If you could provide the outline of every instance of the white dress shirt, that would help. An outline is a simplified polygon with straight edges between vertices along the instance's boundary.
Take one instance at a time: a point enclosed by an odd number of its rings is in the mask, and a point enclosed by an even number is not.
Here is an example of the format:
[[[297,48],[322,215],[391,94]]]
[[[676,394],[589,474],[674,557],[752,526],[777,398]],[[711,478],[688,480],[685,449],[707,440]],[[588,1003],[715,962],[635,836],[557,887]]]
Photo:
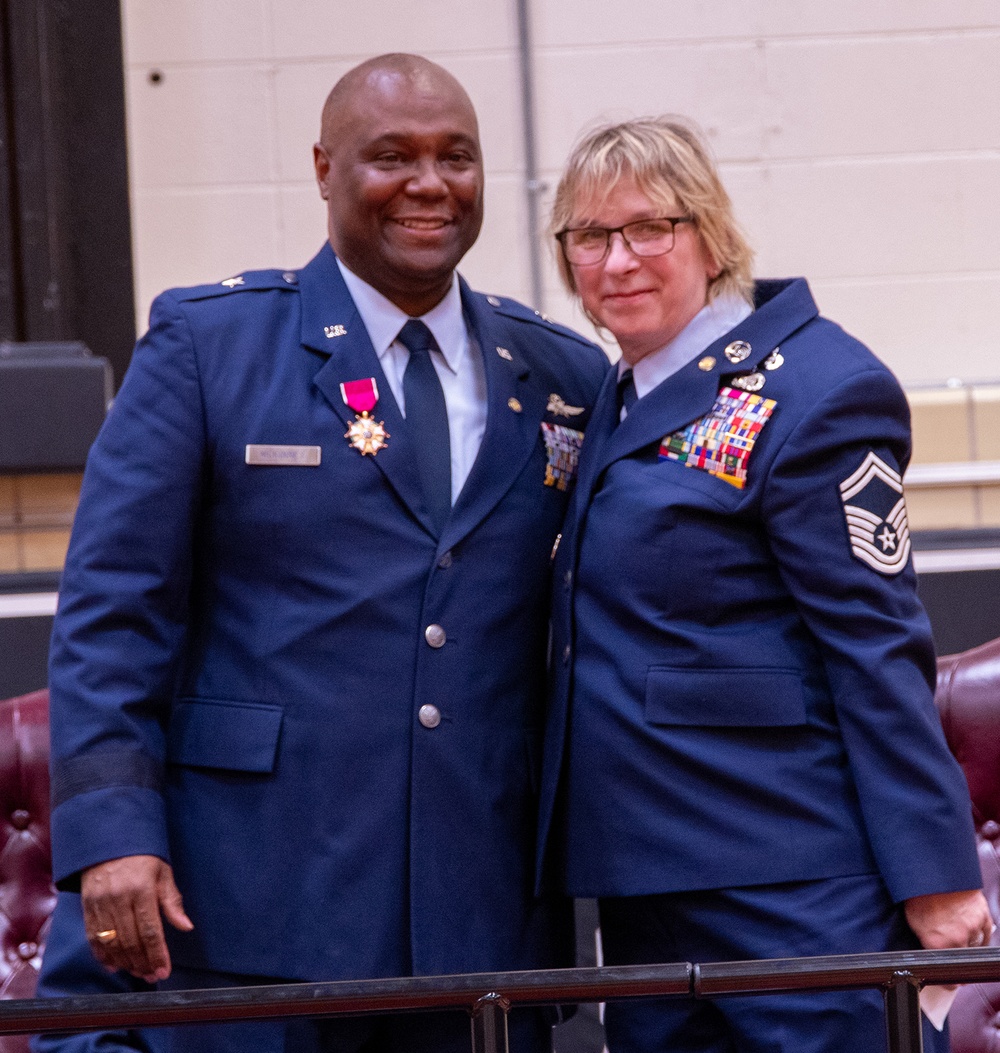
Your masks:
[[[728,332],[752,313],[753,309],[743,298],[734,296],[719,296],[703,307],[677,336],[662,348],[643,357],[632,369],[637,398],[641,398],[699,355],[713,342]],[[630,366],[622,358],[618,364],[618,377]]]
[[[481,352],[467,327],[462,307],[458,278],[454,275],[450,289],[441,302],[419,318],[432,332],[441,351],[430,355],[443,389],[449,425],[452,499],[454,505],[478,454],[486,428],[487,410],[487,386]],[[401,413],[406,414],[402,380],[410,352],[395,339],[409,316],[374,288],[354,274],[337,257],[337,264],[367,331]]]

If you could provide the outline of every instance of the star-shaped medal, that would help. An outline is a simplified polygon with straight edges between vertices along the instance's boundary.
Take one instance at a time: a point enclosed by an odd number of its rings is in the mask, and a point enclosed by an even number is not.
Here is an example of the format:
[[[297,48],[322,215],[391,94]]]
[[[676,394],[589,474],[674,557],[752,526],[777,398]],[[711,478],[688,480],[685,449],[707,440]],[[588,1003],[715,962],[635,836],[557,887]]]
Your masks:
[[[384,427],[384,422],[377,422],[364,411],[350,424],[344,437],[349,440],[349,444],[363,455],[369,454],[374,455],[381,449],[387,446],[387,440],[390,436]]]

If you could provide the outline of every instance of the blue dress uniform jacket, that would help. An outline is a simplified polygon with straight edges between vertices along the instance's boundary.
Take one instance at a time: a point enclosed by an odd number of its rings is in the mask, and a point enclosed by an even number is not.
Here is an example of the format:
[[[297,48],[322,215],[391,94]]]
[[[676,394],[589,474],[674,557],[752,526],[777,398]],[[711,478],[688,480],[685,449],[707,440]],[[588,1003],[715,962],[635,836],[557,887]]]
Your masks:
[[[51,658],[54,871],[67,888],[81,869],[110,858],[147,852],[170,860],[195,932],[167,934],[175,963],[190,967],[298,980],[523,968],[562,960],[561,913],[531,897],[552,549],[569,491],[547,484],[543,421],[583,428],[608,364],[598,348],[513,302],[462,290],[464,308],[483,355],[489,398],[488,425],[478,458],[440,538],[430,525],[405,425],[328,246],[303,271],[247,273],[217,285],[163,293],[152,306],[151,323],[90,457],[63,581]],[[381,397],[372,415],[390,435],[384,450],[364,456],[344,434],[356,415],[343,401],[340,384],[375,376]],[[554,394],[582,412],[569,421],[548,409]],[[250,464],[249,444],[271,450]]]
[[[934,662],[929,624],[917,599],[900,480],[910,455],[908,403],[893,376],[865,347],[819,315],[805,281],[758,282],[756,312],[639,401],[618,426],[613,377],[606,383],[587,431],[576,488],[555,568],[554,698],[548,720],[540,831],[550,877],[576,895],[629,896],[879,873],[893,899],[980,886],[966,784],[947,748],[933,702]],[[774,400],[747,457],[713,473],[696,465],[713,439],[712,422],[733,417],[734,399],[751,397],[732,382],[737,378],[761,400]]]

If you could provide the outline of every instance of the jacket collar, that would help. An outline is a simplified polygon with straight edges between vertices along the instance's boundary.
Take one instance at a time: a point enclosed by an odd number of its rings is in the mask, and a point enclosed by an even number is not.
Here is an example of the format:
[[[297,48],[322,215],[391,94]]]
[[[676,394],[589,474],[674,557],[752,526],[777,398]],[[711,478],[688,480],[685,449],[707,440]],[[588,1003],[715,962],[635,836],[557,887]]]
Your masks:
[[[731,375],[755,373],[775,348],[790,335],[818,315],[818,310],[804,279],[759,281],[755,286],[755,311],[731,330],[708,346],[705,351],[636,402],[624,421],[617,423],[616,386],[612,376],[604,384],[590,424],[581,456],[578,485],[581,492],[589,492],[595,485],[601,473],[614,461],[628,456],[705,415],[710,411],[718,392]],[[734,364],[726,354],[726,349],[738,341],[750,346],[750,352],[746,358]]]
[[[314,377],[314,383],[346,427],[356,415],[343,401],[340,383],[374,376],[381,396],[371,416],[383,422],[389,435],[387,446],[367,459],[380,472],[427,531],[434,536],[434,529],[424,503],[412,443],[366,330],[336,264],[334,253],[328,243],[298,275],[302,305],[301,336],[302,345],[327,357]],[[513,322],[493,310],[484,297],[471,291],[464,280],[459,280],[463,306],[472,337],[482,352],[487,386],[488,409],[486,429],[480,451],[440,538],[440,547],[448,548],[467,534],[491,512],[521,473],[538,440],[537,430],[544,415],[546,396],[529,386],[530,369],[517,347],[518,339]]]

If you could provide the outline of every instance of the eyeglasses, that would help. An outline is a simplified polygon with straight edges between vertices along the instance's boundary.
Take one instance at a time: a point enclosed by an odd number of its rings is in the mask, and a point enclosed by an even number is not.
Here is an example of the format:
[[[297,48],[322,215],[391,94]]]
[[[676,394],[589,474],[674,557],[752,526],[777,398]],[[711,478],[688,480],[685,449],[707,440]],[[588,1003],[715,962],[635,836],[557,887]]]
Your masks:
[[[678,223],[694,222],[694,216],[681,216],[637,220],[615,228],[589,227],[562,230],[556,235],[566,259],[570,264],[582,266],[594,265],[603,261],[609,253],[611,237],[615,232],[620,233],[626,245],[635,256],[647,258],[667,254],[673,249],[675,242],[675,228]]]

